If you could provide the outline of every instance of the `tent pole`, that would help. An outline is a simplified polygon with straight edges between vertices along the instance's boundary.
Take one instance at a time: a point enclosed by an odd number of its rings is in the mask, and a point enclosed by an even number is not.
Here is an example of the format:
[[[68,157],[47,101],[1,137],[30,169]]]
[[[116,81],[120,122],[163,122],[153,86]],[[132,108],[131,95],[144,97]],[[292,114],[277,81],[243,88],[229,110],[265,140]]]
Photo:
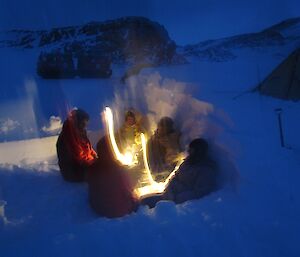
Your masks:
[[[285,148],[283,147],[285,147],[284,140],[283,130],[282,123],[281,115],[282,111],[282,108],[276,108],[275,111],[277,113],[279,128],[280,133],[280,137],[281,147]]]

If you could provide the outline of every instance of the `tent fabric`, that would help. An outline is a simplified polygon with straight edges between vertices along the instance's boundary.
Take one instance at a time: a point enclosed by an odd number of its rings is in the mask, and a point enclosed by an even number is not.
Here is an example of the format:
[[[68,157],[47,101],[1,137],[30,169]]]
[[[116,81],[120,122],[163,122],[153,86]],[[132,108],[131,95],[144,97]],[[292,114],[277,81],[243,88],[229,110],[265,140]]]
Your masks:
[[[282,99],[287,100],[293,100],[295,101],[300,100],[300,48],[291,54],[278,66],[274,69],[271,73],[263,82],[259,84],[257,88],[261,94],[268,95],[273,97]]]

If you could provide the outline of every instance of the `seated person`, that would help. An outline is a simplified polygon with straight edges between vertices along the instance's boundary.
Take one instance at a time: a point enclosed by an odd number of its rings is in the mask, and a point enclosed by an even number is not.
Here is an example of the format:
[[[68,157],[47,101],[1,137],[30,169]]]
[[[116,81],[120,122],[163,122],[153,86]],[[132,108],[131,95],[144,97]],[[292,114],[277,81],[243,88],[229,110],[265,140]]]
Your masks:
[[[180,133],[174,130],[174,124],[173,120],[169,117],[163,117],[159,122],[156,130],[153,136],[149,140],[147,145],[147,149],[149,164],[150,168],[153,173],[160,173],[165,172],[170,173],[175,168],[177,160],[176,159],[181,150],[180,143]]]
[[[75,110],[71,111],[63,125],[62,130],[59,136],[56,144],[58,160],[58,164],[60,168],[61,173],[63,177],[66,181],[77,182],[84,181],[85,174],[88,167],[94,162],[97,157],[96,153],[93,149],[89,140],[87,136],[86,128],[89,120],[89,115],[84,111],[80,109]]]
[[[116,136],[117,143],[121,146],[122,151],[126,150],[127,147],[131,147],[130,148],[134,147],[139,148],[136,146],[140,144],[140,134],[142,133],[141,120],[137,116],[134,111],[135,110],[130,110],[126,112],[125,116],[125,120],[119,131]]]
[[[209,194],[210,193],[217,190],[217,184],[218,174],[217,167],[216,163],[209,158],[208,153],[208,143],[203,139],[199,138],[194,140],[190,143],[188,151],[189,155],[181,165],[163,193],[155,196],[147,197],[142,200],[142,204],[150,205],[150,208],[154,207],[157,202],[161,200],[171,200],[178,204],[184,202],[188,200],[197,199]]]
[[[101,216],[112,218],[121,217],[136,210],[138,205],[138,200],[134,193],[134,190],[130,181],[128,172],[125,167],[120,164],[114,157],[109,141],[108,137],[104,137],[97,143],[97,150],[99,157],[97,161],[89,168],[87,177],[89,196],[89,201],[92,208],[95,212]]]

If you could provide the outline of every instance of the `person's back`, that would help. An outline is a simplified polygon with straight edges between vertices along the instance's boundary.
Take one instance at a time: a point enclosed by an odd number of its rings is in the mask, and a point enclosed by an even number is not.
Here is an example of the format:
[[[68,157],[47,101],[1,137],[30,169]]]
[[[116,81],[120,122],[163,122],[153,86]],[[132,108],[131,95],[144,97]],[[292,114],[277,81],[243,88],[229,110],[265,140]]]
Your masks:
[[[87,179],[89,190],[89,199],[91,207],[98,215],[110,218],[120,217],[130,213],[136,209],[138,202],[133,193],[133,189],[126,169],[115,160],[109,144],[107,138],[103,138],[98,142],[97,147],[99,158],[95,164],[88,171]]]
[[[189,155],[188,157],[179,168],[174,177],[166,189],[164,196],[165,199],[169,199],[179,203],[183,202],[187,200],[196,199],[200,198],[216,190],[217,188],[217,178],[218,174],[217,167],[216,163],[209,158],[207,154],[208,144],[204,139],[196,139],[191,142],[189,149]]]
[[[208,151],[208,146],[207,142],[203,139],[198,138],[192,141],[189,146],[189,155],[176,172],[175,176],[173,177],[162,194],[144,198],[142,201],[142,204],[150,205],[150,208],[154,207],[157,202],[161,200],[169,200],[173,201],[177,204],[182,203],[186,201],[194,199],[198,199],[207,195],[212,192],[217,190],[218,170],[216,163],[209,158],[207,153]]]
[[[95,151],[93,150],[89,140],[87,137],[85,128],[89,118],[87,113],[82,110],[73,110],[69,115],[66,121],[64,122],[62,130],[59,136],[56,144],[58,160],[58,164],[60,168],[61,173],[63,177],[66,181],[77,182],[85,181],[84,179],[87,167],[93,163],[97,156]]]
[[[217,188],[217,168],[215,163],[209,160],[204,160],[194,164],[187,163],[183,163],[179,169],[175,177],[174,177],[166,191],[165,196],[166,200],[169,197],[177,203],[181,203],[188,200],[200,198],[216,190]]]
[[[218,169],[216,163],[208,159],[198,164],[198,173],[197,178],[194,185],[194,191],[196,198],[200,198],[217,190],[218,189],[217,185]]]

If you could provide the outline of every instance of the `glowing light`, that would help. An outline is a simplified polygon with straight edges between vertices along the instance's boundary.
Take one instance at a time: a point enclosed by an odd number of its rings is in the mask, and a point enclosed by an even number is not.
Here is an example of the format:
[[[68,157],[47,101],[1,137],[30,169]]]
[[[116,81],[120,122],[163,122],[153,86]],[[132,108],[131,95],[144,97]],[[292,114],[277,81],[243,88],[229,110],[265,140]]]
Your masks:
[[[121,153],[116,142],[114,132],[114,128],[113,115],[111,109],[108,107],[106,107],[104,111],[104,115],[108,132],[112,148],[116,158],[118,160],[124,165],[126,165],[130,166],[134,164],[134,157],[132,153],[128,152],[127,152],[124,154]]]
[[[126,152],[123,156],[125,165],[127,162],[129,165],[133,164],[133,154],[129,152]]]
[[[180,165],[183,161],[182,155],[177,165],[164,182],[156,182],[153,178],[152,173],[149,166],[147,155],[147,141],[145,135],[141,132],[141,140],[143,156],[144,165],[148,180],[149,183],[150,184],[136,189],[136,192],[139,197],[151,194],[162,193],[166,188],[178,169]],[[124,165],[131,166],[135,164],[134,158],[134,154],[128,151],[124,154],[121,153],[116,142],[114,133],[114,129],[113,114],[110,108],[106,107],[104,111],[104,115],[109,136],[112,148],[116,158],[118,160]]]
[[[152,179],[149,179],[150,184],[149,185],[138,188],[136,190],[137,195],[140,197],[147,195],[163,193],[171,180],[174,176],[180,165],[183,161],[182,159],[178,164],[166,179],[164,182],[157,182],[153,180],[150,169],[149,171],[151,178]]]
[[[166,179],[164,182],[157,182],[153,179],[151,170],[150,170],[148,162],[147,153],[146,140],[145,136],[142,132],[141,135],[141,139],[143,152],[143,156],[144,164],[147,174],[150,185],[149,185],[139,188],[136,190],[139,197],[150,194],[161,193],[165,190],[167,186],[175,174],[183,160],[183,158],[180,159],[180,160],[174,169]]]
[[[156,182],[153,179],[149,166],[147,157],[147,153],[146,140],[145,136],[142,132],[141,135],[141,139],[143,154],[143,158],[144,164],[148,177],[150,184],[152,184]]]

